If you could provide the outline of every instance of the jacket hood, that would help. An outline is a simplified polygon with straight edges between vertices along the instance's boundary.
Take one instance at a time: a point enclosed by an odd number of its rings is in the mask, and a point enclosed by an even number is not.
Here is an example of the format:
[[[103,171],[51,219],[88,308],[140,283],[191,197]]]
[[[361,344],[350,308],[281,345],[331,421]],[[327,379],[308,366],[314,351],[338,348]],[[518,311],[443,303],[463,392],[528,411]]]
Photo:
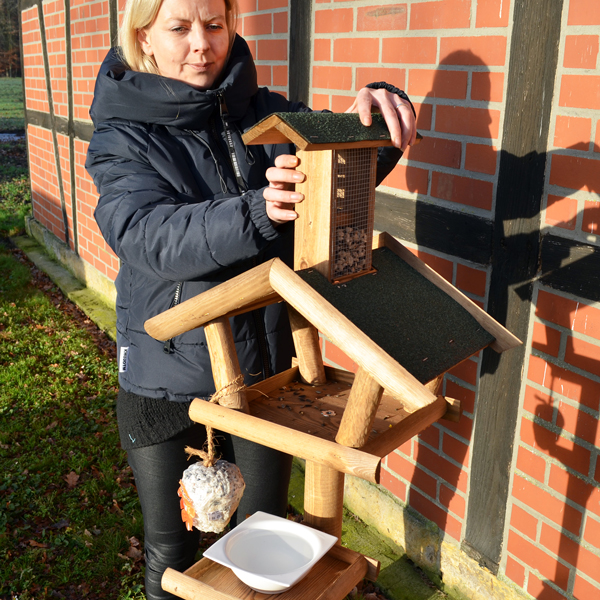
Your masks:
[[[200,91],[183,82],[158,75],[133,71],[127,68],[114,48],[110,50],[102,64],[96,81],[94,97],[90,112],[94,125],[112,118],[176,127],[180,129],[202,130],[218,105],[217,92],[223,93],[230,116],[236,120],[244,116],[252,97],[258,90],[256,70],[253,59],[247,44],[240,36],[236,35],[229,60],[225,68],[221,84],[214,90]]]

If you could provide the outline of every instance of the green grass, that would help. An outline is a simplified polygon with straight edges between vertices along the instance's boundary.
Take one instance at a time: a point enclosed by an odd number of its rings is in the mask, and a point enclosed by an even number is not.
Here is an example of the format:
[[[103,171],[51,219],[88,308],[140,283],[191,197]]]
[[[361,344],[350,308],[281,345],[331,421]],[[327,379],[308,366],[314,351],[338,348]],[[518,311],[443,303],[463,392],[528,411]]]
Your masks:
[[[54,597],[104,599],[143,599],[142,519],[132,475],[119,444],[115,411],[117,380],[114,352],[107,353],[108,341],[98,344],[89,321],[73,318],[77,311],[46,278],[8,248],[6,236],[23,232],[23,215],[29,208],[29,190],[23,142],[0,145],[0,599],[36,600]]]
[[[24,130],[24,109],[22,79],[16,78],[0,77],[0,132],[19,132]]]

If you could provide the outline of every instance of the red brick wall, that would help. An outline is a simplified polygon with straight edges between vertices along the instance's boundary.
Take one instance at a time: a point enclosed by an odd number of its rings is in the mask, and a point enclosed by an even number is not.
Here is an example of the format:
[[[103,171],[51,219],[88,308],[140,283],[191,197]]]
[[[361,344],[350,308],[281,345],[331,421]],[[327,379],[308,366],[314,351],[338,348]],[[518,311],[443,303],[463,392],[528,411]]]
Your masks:
[[[386,80],[408,91],[418,112],[418,129],[426,138],[406,155],[379,189],[385,192],[493,220],[504,119],[514,0],[408,0],[404,2],[356,0],[313,0],[311,97],[312,107],[343,111],[350,105],[357,90],[370,81]],[[516,437],[507,441],[515,449],[503,555],[499,573],[535,597],[590,600],[600,596],[600,474],[598,413],[600,397],[600,305],[536,284],[525,362]],[[600,82],[599,49],[600,3],[596,0],[565,0],[550,130],[542,219],[544,232],[597,246],[600,223]],[[440,527],[449,544],[463,541],[469,500],[470,464],[478,394],[480,357],[476,355],[451,371],[444,380],[444,394],[463,401],[464,415],[459,423],[439,422],[385,458],[381,485]],[[44,19],[55,117],[88,123],[93,84],[100,62],[109,46],[109,6],[106,0],[71,0],[71,54],[73,81],[73,115],[68,115],[63,0],[44,3]],[[118,260],[103,241],[92,217],[98,195],[84,168],[87,141],[75,138],[72,158],[67,136],[56,134],[71,247],[76,234],[79,256],[112,280],[118,271]],[[260,83],[287,95],[290,69],[288,49],[290,11],[287,0],[240,0],[242,15],[238,29],[247,39],[256,61]],[[35,218],[61,239],[65,237],[53,136],[45,123],[28,126]],[[491,268],[413,244],[408,244],[422,259],[482,307],[486,307]],[[27,109],[33,113],[49,114],[38,13],[35,7],[23,11],[23,51]],[[328,363],[352,370],[357,366],[327,340],[323,340],[323,354]],[[77,232],[73,231],[71,167],[74,171]]]

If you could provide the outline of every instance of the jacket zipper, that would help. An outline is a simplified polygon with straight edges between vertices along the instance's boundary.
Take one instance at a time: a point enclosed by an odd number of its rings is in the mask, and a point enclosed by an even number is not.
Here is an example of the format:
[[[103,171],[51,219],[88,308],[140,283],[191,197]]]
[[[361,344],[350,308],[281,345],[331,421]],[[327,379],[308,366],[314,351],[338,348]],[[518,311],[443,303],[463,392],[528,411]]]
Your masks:
[[[183,282],[178,282],[175,292],[173,301],[170,308],[172,308],[180,303],[181,298],[181,294]],[[171,354],[174,352],[174,348],[172,338],[166,340],[163,347],[163,352],[167,354]]]
[[[248,191],[247,186],[243,179],[235,149],[232,132],[232,127],[229,121],[229,114],[223,93],[219,90],[216,95],[219,103],[219,111],[225,134],[226,144],[229,152],[231,165],[232,165],[239,191],[244,192]],[[263,379],[270,377],[270,372],[268,346],[266,338],[266,332],[262,316],[260,309],[252,311],[252,315],[257,333],[257,340],[263,368]],[[258,261],[254,259],[253,263],[255,267]]]

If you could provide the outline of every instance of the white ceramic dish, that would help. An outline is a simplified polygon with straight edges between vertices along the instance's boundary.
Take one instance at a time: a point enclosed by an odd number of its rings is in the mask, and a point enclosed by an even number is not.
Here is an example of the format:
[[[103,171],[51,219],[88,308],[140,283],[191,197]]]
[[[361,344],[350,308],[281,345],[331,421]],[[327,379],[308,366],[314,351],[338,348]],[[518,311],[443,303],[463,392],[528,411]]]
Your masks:
[[[262,512],[257,512],[220,539],[204,552],[204,556],[231,569],[239,579],[254,590],[266,594],[274,594],[283,592],[302,579],[314,565],[336,543],[337,538],[301,524]]]

